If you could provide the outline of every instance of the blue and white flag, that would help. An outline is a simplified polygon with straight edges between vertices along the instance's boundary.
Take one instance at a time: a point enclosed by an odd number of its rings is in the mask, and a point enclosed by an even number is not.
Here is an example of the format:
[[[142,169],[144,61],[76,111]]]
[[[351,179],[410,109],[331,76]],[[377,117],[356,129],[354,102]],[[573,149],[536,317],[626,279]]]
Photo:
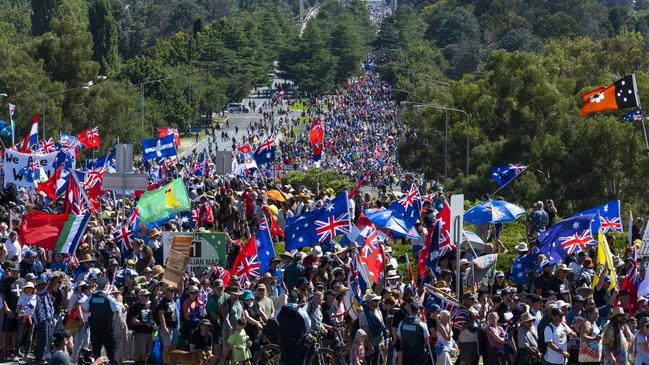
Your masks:
[[[555,223],[551,228],[541,233],[538,239],[541,245],[540,251],[547,257],[548,262],[552,265],[568,256],[585,249],[589,246],[597,244],[597,238],[593,235],[598,231],[593,229],[599,227],[599,219],[598,214],[591,213],[578,216],[574,216]]]
[[[623,115],[621,118],[622,121],[643,121],[644,119],[643,113],[641,109],[636,109]]]
[[[147,139],[142,140],[143,156],[144,160],[163,157],[176,156],[177,154],[173,135],[169,135],[161,138],[157,138]]]
[[[348,204],[349,200],[346,192],[341,192],[336,197],[323,207],[315,209],[301,215],[290,217],[287,221],[285,230],[286,250],[291,250],[307,246],[310,246],[327,242],[338,235],[349,233],[351,224]]]
[[[491,172],[493,178],[501,187],[508,184],[526,170],[528,166],[524,166],[519,164],[513,164],[509,164],[497,167],[492,167]]]
[[[613,200],[599,206],[577,213],[576,216],[599,213],[599,228],[601,228],[603,233],[615,231],[616,232],[623,232],[623,227],[622,227],[620,211],[620,200]],[[597,232],[598,227],[594,226],[593,232]]]
[[[268,228],[266,217],[262,217],[257,231],[257,235],[255,241],[257,248],[257,253],[260,263],[260,274],[264,275],[265,273],[270,271],[269,266],[269,260],[275,256],[274,245],[273,247],[270,231]]]
[[[257,148],[254,154],[254,158],[258,166],[260,166],[271,163],[275,160],[276,148],[273,138],[268,139]]]

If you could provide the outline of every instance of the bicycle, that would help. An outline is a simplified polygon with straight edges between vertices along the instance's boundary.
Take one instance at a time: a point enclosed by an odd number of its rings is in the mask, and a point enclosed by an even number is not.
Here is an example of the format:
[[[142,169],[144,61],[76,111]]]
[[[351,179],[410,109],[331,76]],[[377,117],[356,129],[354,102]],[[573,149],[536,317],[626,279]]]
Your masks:
[[[303,363],[305,365],[341,365],[343,364],[337,352],[327,347],[321,346],[323,333],[317,333],[307,337],[307,355]]]
[[[273,343],[264,331],[260,331],[255,341],[255,345],[253,345],[253,349],[257,347],[252,359],[252,365],[279,365],[281,358],[281,351],[278,345]]]

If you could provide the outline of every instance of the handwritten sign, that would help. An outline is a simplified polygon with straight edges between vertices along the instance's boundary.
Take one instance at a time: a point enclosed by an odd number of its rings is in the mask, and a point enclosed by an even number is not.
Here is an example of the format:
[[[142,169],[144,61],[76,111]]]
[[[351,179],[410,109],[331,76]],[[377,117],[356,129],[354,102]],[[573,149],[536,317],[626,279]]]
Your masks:
[[[54,165],[56,161],[58,152],[54,152],[46,154],[30,154],[13,151],[5,150],[2,169],[4,177],[4,185],[6,186],[13,183],[18,187],[23,187],[29,189],[35,189],[35,184],[27,179],[21,172],[20,170],[29,166],[36,166],[40,169],[42,168],[45,173],[49,178],[55,171]]]
[[[184,279],[184,273],[186,272],[189,261],[189,256],[183,254],[177,251],[170,250],[167,258],[165,270],[161,281],[172,287],[178,287],[178,283],[182,282]]]

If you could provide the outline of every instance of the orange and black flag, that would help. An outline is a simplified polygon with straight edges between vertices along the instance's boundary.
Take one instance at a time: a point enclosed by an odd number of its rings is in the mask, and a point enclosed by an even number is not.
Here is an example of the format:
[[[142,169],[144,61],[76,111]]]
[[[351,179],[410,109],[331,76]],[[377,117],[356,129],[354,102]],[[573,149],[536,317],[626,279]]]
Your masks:
[[[639,107],[640,103],[635,74],[631,74],[607,86],[605,86],[589,91],[582,95],[583,103],[580,109],[580,117],[593,113],[608,110],[612,110],[633,107]]]

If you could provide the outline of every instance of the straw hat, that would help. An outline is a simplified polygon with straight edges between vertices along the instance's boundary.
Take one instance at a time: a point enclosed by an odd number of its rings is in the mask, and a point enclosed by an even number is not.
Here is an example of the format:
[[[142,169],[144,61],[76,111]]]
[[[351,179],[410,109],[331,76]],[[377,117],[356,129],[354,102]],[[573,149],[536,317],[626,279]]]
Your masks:
[[[380,296],[373,293],[368,293],[363,297],[364,302],[376,301],[380,301],[381,299],[381,297]]]
[[[160,230],[156,228],[152,228],[150,231],[149,235],[151,238],[159,236],[161,233],[161,231]]]
[[[624,309],[620,307],[616,307],[612,309],[609,315],[609,317],[613,317],[619,315],[625,315]]]
[[[400,276],[398,274],[396,270],[389,270],[387,274],[387,279],[390,280],[394,280],[399,279]]]
[[[152,275],[155,277],[159,275],[164,274],[165,269],[160,265],[154,265],[152,269]]]
[[[529,251],[528,246],[525,242],[520,242],[515,246],[515,250],[519,252],[525,252]]]
[[[520,322],[521,324],[527,322],[536,320],[535,319],[529,312],[526,312],[522,314],[519,320],[519,324]]]
[[[95,262],[95,259],[89,254],[84,254],[79,262],[80,263],[91,262]]]

